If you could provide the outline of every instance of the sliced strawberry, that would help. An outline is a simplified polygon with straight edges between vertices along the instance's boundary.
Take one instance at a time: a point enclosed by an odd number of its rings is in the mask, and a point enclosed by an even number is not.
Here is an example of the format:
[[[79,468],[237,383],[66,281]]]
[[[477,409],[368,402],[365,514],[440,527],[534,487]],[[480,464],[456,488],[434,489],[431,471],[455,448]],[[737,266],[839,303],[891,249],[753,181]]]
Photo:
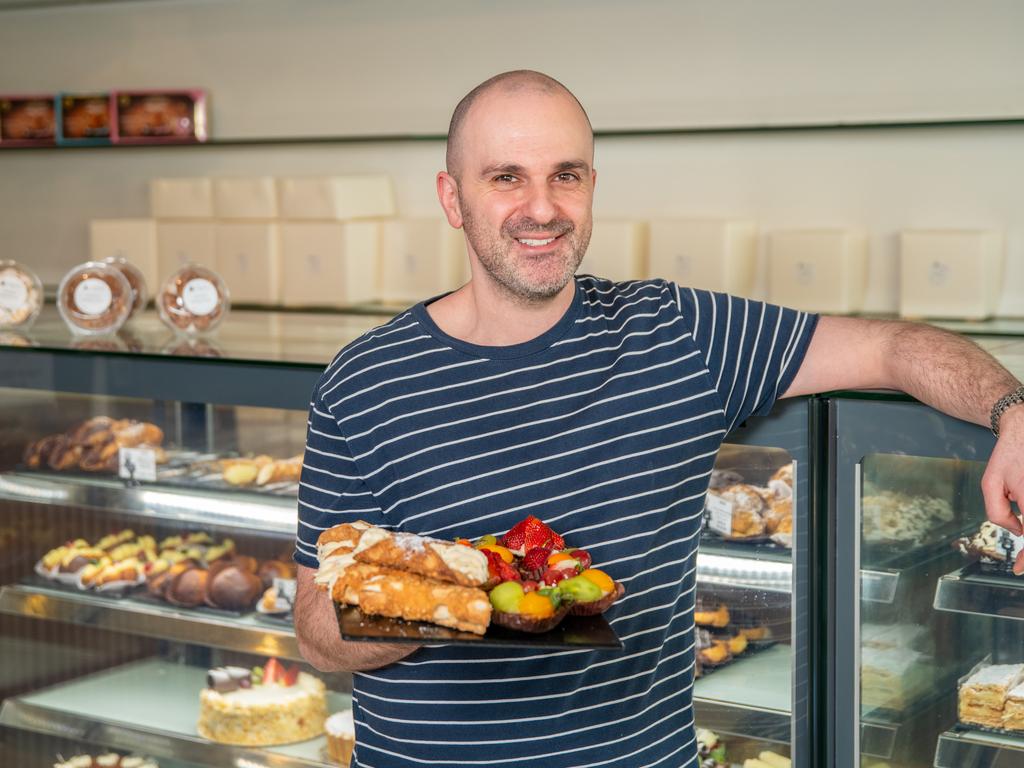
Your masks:
[[[290,687],[295,685],[297,681],[299,673],[299,666],[296,664],[292,664],[287,667],[282,678],[283,685]]]
[[[279,661],[275,658],[270,658],[264,666],[263,679],[263,684],[268,685],[277,682],[283,678],[285,670]]]
[[[499,567],[499,578],[503,581],[521,581],[522,578],[518,570],[513,564],[506,563],[501,559]]]
[[[585,570],[591,567],[592,563],[592,559],[590,555],[587,551],[580,549],[575,549],[569,552],[570,556],[577,560],[582,570]]]
[[[519,581],[522,579],[519,572],[514,565],[505,562],[501,557],[499,553],[493,550],[485,549],[480,551],[484,553],[488,561],[488,570],[490,578],[499,582],[512,580]]]
[[[553,586],[575,573],[569,569],[560,569],[555,566],[544,571],[540,580],[544,585]]]
[[[534,547],[527,551],[520,564],[521,571],[543,571],[548,559],[552,552],[551,548],[545,547]]]

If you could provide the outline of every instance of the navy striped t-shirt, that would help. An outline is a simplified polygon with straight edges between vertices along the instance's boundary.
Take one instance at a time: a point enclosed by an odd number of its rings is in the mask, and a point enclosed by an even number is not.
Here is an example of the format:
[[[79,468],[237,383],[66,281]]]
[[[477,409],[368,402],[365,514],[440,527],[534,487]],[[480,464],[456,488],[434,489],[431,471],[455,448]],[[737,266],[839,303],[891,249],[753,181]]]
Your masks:
[[[816,316],[661,281],[615,283],[579,275],[572,304],[554,327],[531,341],[507,347],[478,346],[447,336],[419,304],[345,347],[327,369],[313,392],[300,494],[296,562],[316,569],[316,538],[326,527],[360,519],[395,530],[451,539],[502,533],[528,514],[536,515],[562,534],[570,546],[588,549],[598,567],[626,585],[626,595],[605,614],[626,648],[621,652],[430,646],[389,667],[353,675],[358,768],[429,766],[690,768],[697,764],[692,703],[696,553],[706,490],[717,451],[729,430],[752,414],[765,413],[794,378],[813,332]]]

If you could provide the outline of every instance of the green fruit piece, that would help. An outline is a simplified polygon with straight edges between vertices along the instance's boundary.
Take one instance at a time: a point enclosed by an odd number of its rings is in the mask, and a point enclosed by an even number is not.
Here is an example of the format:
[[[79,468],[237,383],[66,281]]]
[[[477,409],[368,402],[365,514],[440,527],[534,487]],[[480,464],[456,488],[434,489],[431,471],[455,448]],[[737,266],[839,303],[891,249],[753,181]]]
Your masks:
[[[485,545],[494,544],[498,543],[497,539],[494,535],[486,534],[478,539],[474,544],[475,549]]]
[[[493,607],[498,611],[505,613],[518,613],[518,607],[525,594],[521,584],[516,581],[506,581],[494,587],[489,594],[490,601]]]
[[[601,598],[603,594],[601,588],[588,579],[581,576],[576,576],[561,581],[558,585],[558,589],[564,594],[570,595],[576,602],[590,602]]]

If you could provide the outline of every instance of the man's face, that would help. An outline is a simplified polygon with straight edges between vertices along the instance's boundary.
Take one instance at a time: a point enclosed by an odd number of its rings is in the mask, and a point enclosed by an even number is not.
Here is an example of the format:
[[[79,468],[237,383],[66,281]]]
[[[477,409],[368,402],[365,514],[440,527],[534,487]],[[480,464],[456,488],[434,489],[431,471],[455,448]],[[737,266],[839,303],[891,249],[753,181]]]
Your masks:
[[[582,260],[591,236],[595,173],[592,167],[593,145],[589,125],[577,104],[568,95],[525,89],[510,93],[498,91],[482,95],[466,115],[458,182],[458,198],[463,227],[471,250],[485,273],[503,292],[520,301],[538,302],[555,296],[568,284]]]

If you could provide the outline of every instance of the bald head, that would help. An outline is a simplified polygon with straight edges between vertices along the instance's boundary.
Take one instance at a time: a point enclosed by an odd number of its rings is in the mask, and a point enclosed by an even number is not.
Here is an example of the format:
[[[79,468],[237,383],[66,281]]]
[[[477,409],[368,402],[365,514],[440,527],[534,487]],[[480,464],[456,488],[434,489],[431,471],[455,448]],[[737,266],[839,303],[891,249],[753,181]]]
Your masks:
[[[499,74],[483,82],[470,91],[457,105],[452,116],[448,133],[446,156],[446,167],[449,174],[458,178],[462,169],[462,156],[464,127],[472,107],[482,96],[493,93],[512,95],[519,93],[538,93],[553,96],[566,96],[575,103],[591,131],[589,118],[582,106],[576,98],[564,85],[547,75],[531,70],[516,70]]]

